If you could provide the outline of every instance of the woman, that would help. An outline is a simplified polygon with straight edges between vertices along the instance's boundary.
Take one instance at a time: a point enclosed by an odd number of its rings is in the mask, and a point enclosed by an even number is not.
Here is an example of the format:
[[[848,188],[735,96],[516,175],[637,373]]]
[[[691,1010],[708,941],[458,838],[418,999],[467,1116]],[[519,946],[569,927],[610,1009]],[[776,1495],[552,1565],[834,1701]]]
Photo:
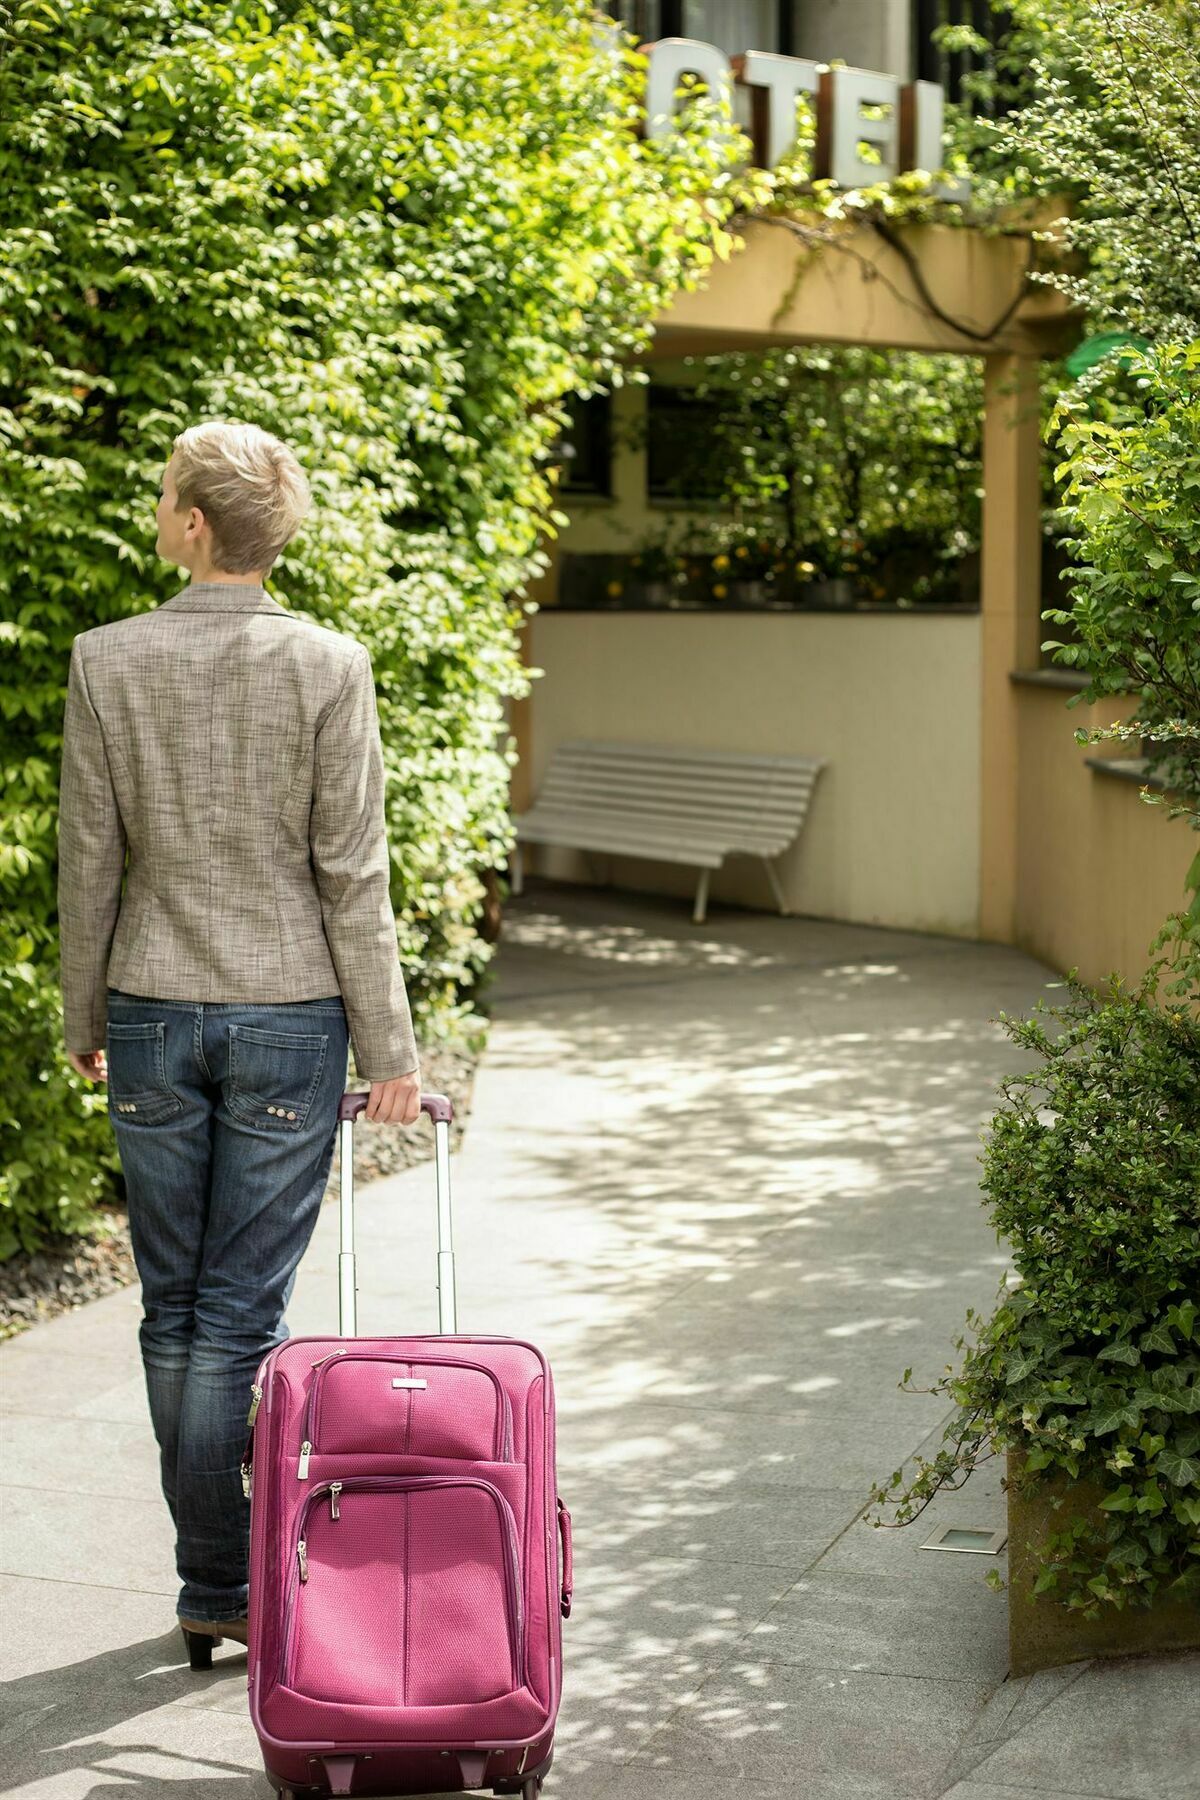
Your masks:
[[[163,473],[157,516],[157,554],[191,572],[188,587],[156,609],[80,633],[72,643],[61,774],[58,890],[65,1045],[75,1070],[107,1085],[143,1298],[140,1344],[166,1499],[176,1526],[183,1630],[246,1641],[248,1510],[239,1475],[250,1387],[258,1361],[289,1333],[282,1317],[327,1184],[351,1040],[358,1073],[372,1083],[365,1117],[408,1126],[419,1116],[420,1070],[390,904],[383,764],[370,659],[362,645],[297,617],[265,593],[264,580],[312,504],[307,482],[291,450],[256,426],[212,421],[182,432]]]

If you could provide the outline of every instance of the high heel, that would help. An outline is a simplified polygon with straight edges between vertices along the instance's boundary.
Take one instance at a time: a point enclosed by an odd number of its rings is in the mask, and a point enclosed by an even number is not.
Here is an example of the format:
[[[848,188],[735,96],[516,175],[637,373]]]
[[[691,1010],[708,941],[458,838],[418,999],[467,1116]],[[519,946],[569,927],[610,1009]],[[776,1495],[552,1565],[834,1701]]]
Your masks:
[[[194,1671],[208,1671],[212,1670],[214,1646],[224,1640],[204,1631],[193,1631],[181,1626],[182,1631],[189,1658],[190,1668]]]
[[[212,1650],[226,1639],[245,1645],[248,1641],[248,1620],[204,1621],[179,1619],[180,1625],[188,1652],[191,1669],[198,1671],[212,1670]]]

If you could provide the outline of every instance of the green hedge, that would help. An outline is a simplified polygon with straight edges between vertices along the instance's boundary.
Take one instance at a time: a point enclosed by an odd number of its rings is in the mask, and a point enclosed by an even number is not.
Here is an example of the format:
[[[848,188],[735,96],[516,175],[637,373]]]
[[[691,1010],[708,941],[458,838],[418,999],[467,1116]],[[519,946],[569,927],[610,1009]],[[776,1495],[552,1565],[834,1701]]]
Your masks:
[[[638,59],[602,60],[589,4],[543,0],[376,0],[370,5],[21,0],[0,21],[0,179],[6,198],[0,241],[0,579],[2,832],[0,836],[0,1259],[56,1230],[82,1230],[118,1169],[102,1098],[72,1073],[61,1050],[55,901],[56,802],[69,645],[80,630],[158,604],[187,580],[153,556],[155,487],[175,433],[203,417],[249,418],[292,443],[312,480],[316,511],[271,578],[272,590],[298,612],[362,639],[373,658],[388,771],[388,819],[401,952],[425,1038],[464,1008],[488,953],[476,932],[483,872],[503,858],[508,840],[506,699],[525,689],[517,642],[523,584],[546,563],[538,539],[556,528],[552,455],[567,393],[621,380],[621,361],[645,346],[652,317],[729,245],[731,127],[714,143],[710,103],[695,102],[696,128],[651,144],[634,135]]]

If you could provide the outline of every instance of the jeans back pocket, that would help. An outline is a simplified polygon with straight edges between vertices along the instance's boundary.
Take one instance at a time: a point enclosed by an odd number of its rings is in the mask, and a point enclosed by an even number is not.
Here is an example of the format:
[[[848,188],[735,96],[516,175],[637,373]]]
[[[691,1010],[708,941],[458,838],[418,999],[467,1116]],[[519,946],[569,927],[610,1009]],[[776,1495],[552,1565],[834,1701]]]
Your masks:
[[[163,1123],[183,1110],[183,1103],[169,1085],[165,1070],[165,1021],[114,1021],[109,1019],[106,1031],[109,1115],[125,1125],[153,1125]]]
[[[293,1033],[267,1027],[231,1023],[226,1104],[231,1115],[262,1130],[301,1130],[321,1079],[329,1041],[329,1033]]]

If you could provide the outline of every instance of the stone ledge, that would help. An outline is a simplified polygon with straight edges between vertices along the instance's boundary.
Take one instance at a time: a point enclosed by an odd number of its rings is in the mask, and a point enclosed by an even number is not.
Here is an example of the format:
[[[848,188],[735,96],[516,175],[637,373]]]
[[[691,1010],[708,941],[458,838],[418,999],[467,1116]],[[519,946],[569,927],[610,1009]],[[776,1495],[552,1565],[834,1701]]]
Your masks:
[[[1116,758],[1086,757],[1085,764],[1097,773],[1116,779],[1148,787],[1155,791],[1167,792],[1167,784],[1159,777],[1151,772],[1148,758]]]
[[[1083,691],[1089,685],[1089,677],[1066,667],[1051,667],[1039,669],[1010,671],[1009,678],[1012,683],[1037,687]]]

